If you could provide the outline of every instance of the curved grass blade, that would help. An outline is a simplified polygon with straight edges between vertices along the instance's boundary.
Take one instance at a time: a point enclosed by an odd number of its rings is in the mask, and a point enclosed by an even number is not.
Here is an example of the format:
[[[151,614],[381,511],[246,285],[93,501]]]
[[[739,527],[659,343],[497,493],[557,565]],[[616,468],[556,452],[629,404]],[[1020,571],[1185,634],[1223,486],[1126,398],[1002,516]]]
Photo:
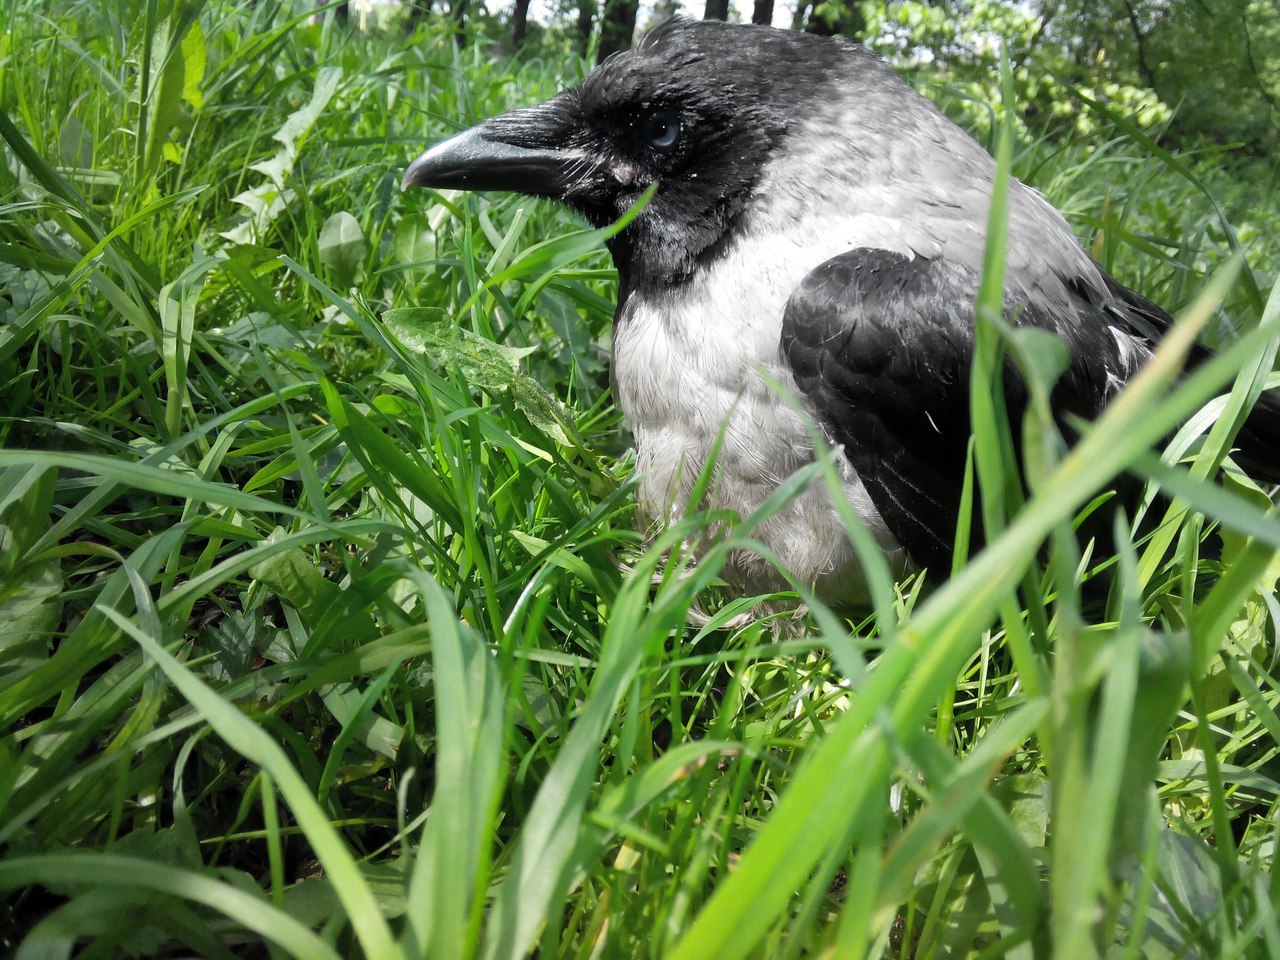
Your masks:
[[[296,957],[320,960],[339,960],[340,956],[333,948],[304,926],[266,900],[229,884],[204,875],[155,862],[116,854],[78,853],[50,853],[29,857],[10,857],[0,860],[0,888],[14,889],[34,884],[55,885],[93,884],[94,878],[105,884],[126,884],[191,901],[216,910],[246,929],[253,931]]]
[[[226,702],[162,648],[158,641],[111,608],[103,612],[133,638],[230,747],[271,775],[326,873],[346,911],[347,918],[368,959],[399,960],[404,956],[391,934],[378,903],[344,841],[330,823],[321,806],[277,742],[271,738],[237,708]]]

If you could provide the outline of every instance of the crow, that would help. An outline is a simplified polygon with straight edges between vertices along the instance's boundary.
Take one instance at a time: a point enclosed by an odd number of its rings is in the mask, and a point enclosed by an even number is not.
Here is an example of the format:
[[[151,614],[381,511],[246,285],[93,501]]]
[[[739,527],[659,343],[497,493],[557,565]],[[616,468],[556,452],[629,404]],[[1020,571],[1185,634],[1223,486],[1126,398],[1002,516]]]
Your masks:
[[[598,227],[614,223],[656,182],[657,192],[635,220],[607,243],[620,280],[611,359],[614,394],[635,436],[641,514],[660,521],[683,512],[716,443],[714,504],[746,516],[815,455],[809,417],[838,456],[843,495],[877,540],[895,573],[950,570],[970,431],[969,382],[974,343],[974,312],[995,170],[993,157],[871,52],[857,43],[760,26],[672,18],[550,100],[495,117],[426,150],[404,173],[403,186],[513,191],[563,202]],[[1063,217],[1032,188],[1009,183],[1005,310],[1009,320],[1051,331],[1064,341],[1072,359],[1052,395],[1061,418],[1095,418],[1147,359],[1171,321],[1166,312],[1114,280],[1082,249]],[[826,485],[814,484],[753,532],[791,574],[831,604],[866,602],[867,582]],[[1241,437],[1242,461],[1266,481],[1280,482],[1280,401],[1266,395]],[[738,590],[756,594],[788,587],[773,564],[752,551],[733,555],[725,576]],[[1010,412],[1025,409],[1026,389],[1010,364],[1003,380]],[[801,399],[808,417],[781,399],[776,384]]]

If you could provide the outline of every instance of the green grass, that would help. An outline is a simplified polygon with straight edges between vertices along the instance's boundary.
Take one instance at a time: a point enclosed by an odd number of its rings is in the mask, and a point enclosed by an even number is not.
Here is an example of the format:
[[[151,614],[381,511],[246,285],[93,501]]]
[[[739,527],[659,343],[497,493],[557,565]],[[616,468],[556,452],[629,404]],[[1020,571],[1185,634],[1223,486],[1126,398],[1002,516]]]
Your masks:
[[[598,236],[555,209],[508,197],[399,193],[399,172],[423,144],[484,115],[547,96],[585,68],[555,45],[508,62],[481,39],[460,50],[443,27],[365,36],[290,18],[287,4],[199,3],[6,0],[0,46],[0,705],[0,945],[13,956],[522,957],[1280,957],[1276,874],[1280,680],[1275,647],[1280,514],[1224,457],[1259,385],[1276,385],[1275,203],[1267,184],[1210,156],[1164,157],[1118,128],[1106,143],[1009,142],[1002,162],[1058,203],[1108,268],[1183,318],[1155,361],[1073,451],[1065,451],[1036,403],[1026,427],[1036,469],[1025,506],[981,498],[972,520],[1001,533],[949,579],[894,585],[872,550],[876,606],[853,624],[814,605],[804,618],[722,594],[715,578],[728,550],[749,540],[753,517],[693,567],[684,548],[717,517],[691,516],[649,542],[635,532],[625,440],[606,389],[613,279]],[[1166,491],[1137,543],[1121,530],[1110,602],[1086,594],[1087,571],[1112,558],[1083,555],[1069,524],[1121,471],[1138,471]],[[1038,383],[1053,348],[985,319],[984,363],[1007,348]],[[1007,482],[997,404],[977,419],[975,469],[985,491]],[[1225,347],[1220,359],[1179,378],[1189,341],[1204,327]],[[806,483],[834,482],[827,462],[798,477],[765,512]],[[1003,268],[993,242],[988,279]]]

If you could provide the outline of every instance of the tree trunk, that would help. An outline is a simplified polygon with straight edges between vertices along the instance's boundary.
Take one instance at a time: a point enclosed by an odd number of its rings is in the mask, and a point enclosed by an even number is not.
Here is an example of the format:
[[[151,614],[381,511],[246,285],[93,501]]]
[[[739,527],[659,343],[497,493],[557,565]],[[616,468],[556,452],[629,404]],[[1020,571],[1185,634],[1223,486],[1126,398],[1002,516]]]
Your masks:
[[[1149,64],[1146,48],[1146,38],[1143,34],[1137,12],[1130,0],[1124,0],[1124,4],[1132,30],[1136,51],[1137,64],[1144,83],[1150,89],[1158,93],[1159,90],[1154,72]]]
[[[455,22],[455,43],[460,48],[465,46],[465,30],[468,0],[453,0],[450,13]]]
[[[594,0],[579,0],[576,25],[577,31],[579,53],[585,57],[588,51],[596,12],[596,5]]]
[[[634,35],[638,8],[638,0],[605,0],[598,60],[603,60],[614,53],[629,49]]]
[[[525,41],[527,30],[527,19],[530,0],[515,0],[512,16],[512,42],[515,49],[520,49]]]
[[[752,24],[771,25],[774,12],[774,0],[755,0],[751,20]]]
[[[726,21],[728,17],[728,0],[706,0],[703,19],[708,20],[717,20]]]
[[[822,36],[832,36],[839,33],[838,22],[833,22],[817,13],[816,5],[810,11],[804,28],[807,33]]]

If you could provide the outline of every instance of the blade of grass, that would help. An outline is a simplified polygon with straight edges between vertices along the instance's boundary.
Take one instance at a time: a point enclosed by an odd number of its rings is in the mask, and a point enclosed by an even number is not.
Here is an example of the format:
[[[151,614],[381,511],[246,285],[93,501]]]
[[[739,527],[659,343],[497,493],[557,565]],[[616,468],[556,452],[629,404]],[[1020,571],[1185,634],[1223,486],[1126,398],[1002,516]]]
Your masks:
[[[107,608],[102,611],[150,656],[178,691],[190,702],[230,747],[265,770],[275,782],[336,891],[366,957],[393,960],[404,957],[384,919],[380,907],[341,836],[330,823],[306,782],[302,779],[280,746],[238,709],[225,701],[163,649],[159,642],[113,609]]]
[[[260,897],[227,883],[196,873],[155,862],[114,854],[72,852],[68,853],[45,853],[37,857],[9,857],[0,862],[0,887],[14,889],[35,884],[54,885],[83,884],[96,877],[110,884],[127,884],[166,895],[180,897],[216,910],[246,929],[255,932],[296,956],[329,960],[338,960],[340,954],[304,926]]]

